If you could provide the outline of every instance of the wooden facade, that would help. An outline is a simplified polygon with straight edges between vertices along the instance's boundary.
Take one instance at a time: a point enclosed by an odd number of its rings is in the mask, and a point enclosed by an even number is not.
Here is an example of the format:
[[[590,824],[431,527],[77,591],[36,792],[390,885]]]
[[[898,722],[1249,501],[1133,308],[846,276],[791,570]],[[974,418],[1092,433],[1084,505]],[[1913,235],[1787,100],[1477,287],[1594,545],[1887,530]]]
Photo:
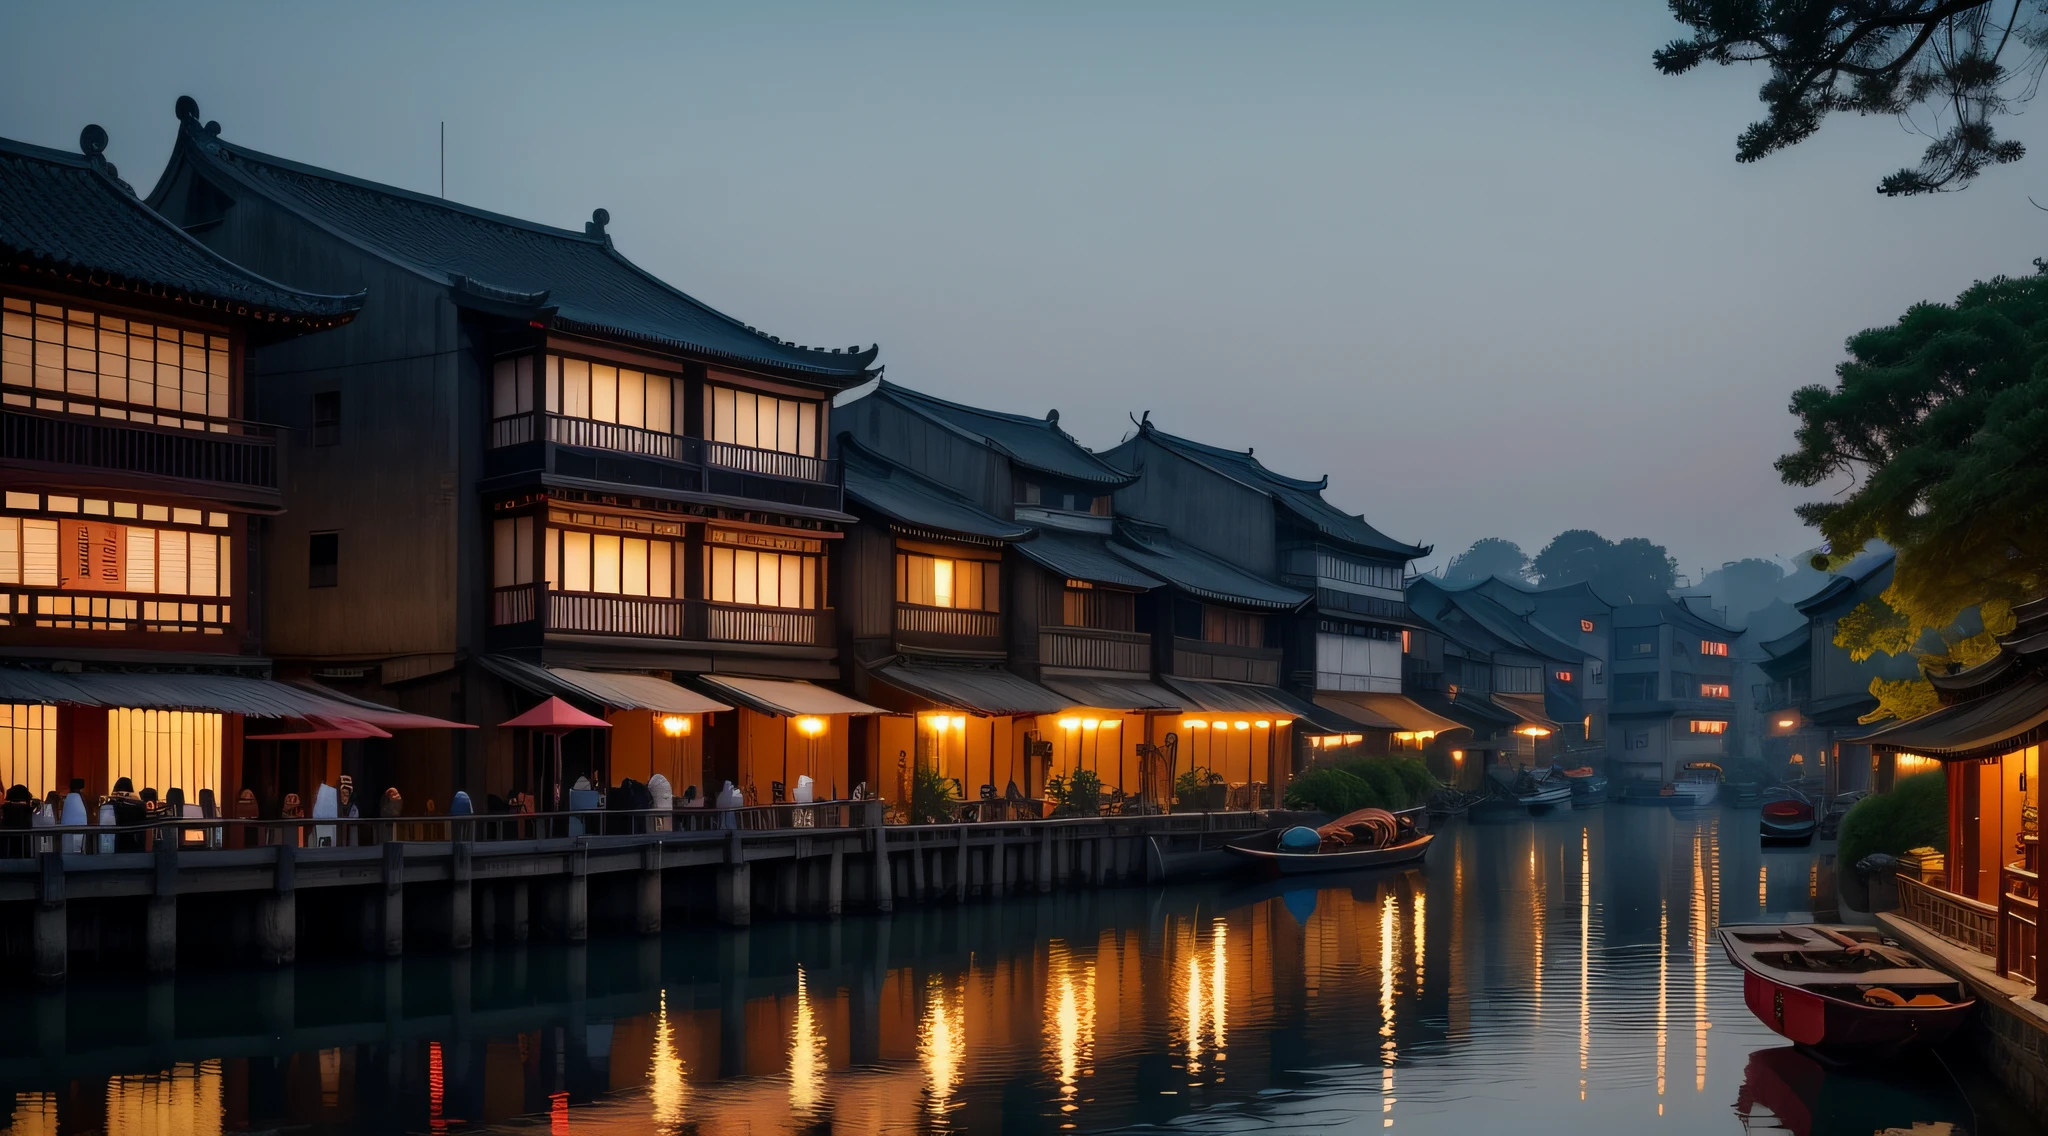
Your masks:
[[[833,394],[870,377],[875,350],[802,347],[730,320],[635,267],[615,250],[602,209],[579,232],[509,218],[234,146],[183,103],[177,147],[149,202],[222,254],[300,286],[369,294],[356,322],[320,345],[284,343],[257,352],[251,369],[256,411],[288,428],[292,508],[266,535],[263,571],[278,666],[410,708],[486,725],[472,737],[438,734],[390,756],[390,779],[412,798],[523,792],[522,738],[489,728],[541,694],[478,665],[485,657],[676,678],[726,673],[799,681],[836,677],[830,560],[846,526],[836,468],[826,454]],[[751,784],[754,751],[780,750],[788,725],[751,706],[713,713],[701,736],[706,777],[729,773]],[[570,739],[571,772],[612,781],[602,740]]]

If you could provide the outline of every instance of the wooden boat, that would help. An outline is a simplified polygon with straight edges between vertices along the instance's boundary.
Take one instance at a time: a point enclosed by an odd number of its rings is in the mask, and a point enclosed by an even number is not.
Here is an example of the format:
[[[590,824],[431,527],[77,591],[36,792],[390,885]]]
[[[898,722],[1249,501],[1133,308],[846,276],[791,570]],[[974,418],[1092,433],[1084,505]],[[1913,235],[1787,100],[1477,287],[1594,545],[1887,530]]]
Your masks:
[[[1553,782],[1561,781],[1569,787],[1571,802],[1574,808],[1589,807],[1606,803],[1609,783],[1607,777],[1590,767],[1567,768],[1553,765],[1548,778]]]
[[[1744,1003],[1762,1023],[1791,1040],[1835,1061],[1884,1060],[1916,1045],[1938,1043],[1959,1027],[1975,1003],[1959,981],[1933,968],[1870,928],[1819,924],[1759,924],[1723,926],[1717,931],[1729,960],[1744,971]]]
[[[1435,836],[1415,829],[1412,809],[1397,815],[1380,809],[1367,809],[1348,814],[1318,829],[1293,828],[1271,830],[1224,846],[1227,852],[1258,865],[1273,875],[1293,875],[1384,867],[1410,863],[1422,859]],[[1287,847],[1287,837],[1306,831],[1318,837],[1316,846],[1297,850]]]
[[[1703,806],[1715,803],[1718,797],[1722,780],[1721,768],[1711,763],[1692,763],[1682,770],[1673,785],[1675,795],[1685,799],[1675,802],[1680,806]]]
[[[1973,1108],[1941,1062],[1910,1061],[1863,1069],[1831,1064],[1798,1046],[1777,1046],[1751,1052],[1734,1108],[1746,1131],[1773,1132],[1785,1136],[1869,1136],[1873,1133],[1911,1133],[1915,1136],[1959,1136],[1979,1129]]]
[[[1762,841],[1766,844],[1804,845],[1811,843],[1818,826],[1818,820],[1815,807],[1811,800],[1796,790],[1786,788],[1775,790],[1761,808],[1759,824]]]

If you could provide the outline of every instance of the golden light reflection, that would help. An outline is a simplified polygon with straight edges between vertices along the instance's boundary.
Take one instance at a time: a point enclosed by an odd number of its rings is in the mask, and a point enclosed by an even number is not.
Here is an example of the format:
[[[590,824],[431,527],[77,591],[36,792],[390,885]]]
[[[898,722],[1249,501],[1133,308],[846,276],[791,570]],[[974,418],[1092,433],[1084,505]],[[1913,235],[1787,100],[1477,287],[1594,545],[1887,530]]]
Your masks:
[[[826,1041],[817,1019],[817,1015],[808,992],[807,975],[800,965],[797,970],[796,1005],[791,1044],[789,1097],[792,1109],[801,1114],[817,1109],[823,1098],[824,1078],[827,1062],[825,1049]]]
[[[1419,889],[1412,894],[1411,911],[1411,933],[1413,945],[1415,993],[1420,995],[1423,989],[1426,938],[1425,933],[1425,894]]]
[[[1590,1046],[1590,857],[1589,828],[1582,827],[1580,875],[1581,940],[1580,945],[1579,1056],[1579,1096],[1581,1101],[1586,1101]]]
[[[653,1050],[649,1065],[648,1080],[653,1123],[657,1131],[667,1133],[678,1131],[684,1123],[688,1092],[685,1068],[675,1044],[674,1025],[668,1016],[665,988],[659,997]]]
[[[1767,909],[1767,878],[1768,868],[1766,864],[1759,867],[1758,886],[1758,907],[1760,912]]]
[[[966,1050],[964,1019],[964,994],[949,992],[940,976],[932,975],[926,980],[926,1006],[919,1028],[919,1057],[927,1072],[928,1086],[927,1110],[934,1116],[941,1116],[951,1109],[953,1095],[961,1082]]]
[[[1201,1067],[1201,1030],[1203,1014],[1200,965],[1199,957],[1191,953],[1188,962],[1184,1008],[1187,1020],[1186,1029],[1187,1072],[1191,1077],[1199,1074]]]
[[[1538,877],[1535,837],[1532,831],[1528,861],[1528,870],[1530,889],[1530,908],[1533,940],[1532,961],[1532,975],[1535,1018],[1540,1022],[1542,1006],[1544,959],[1544,899]]]
[[[1060,1086],[1062,1113],[1078,1112],[1080,1097],[1078,1078],[1092,1072],[1096,1009],[1095,966],[1075,960],[1063,940],[1053,940],[1049,945],[1047,1027],[1053,1052],[1054,1075]]]
[[[1225,1059],[1227,1020],[1227,967],[1226,948],[1227,926],[1220,916],[1212,923],[1210,987],[1210,1014],[1212,1042],[1216,1052],[1215,1057],[1219,1062]]]
[[[107,1079],[105,1133],[109,1136],[169,1132],[216,1135],[222,1131],[223,1103],[221,1065],[216,1059],[197,1063],[179,1063],[159,1074],[115,1076]]]
[[[1655,1046],[1656,1090],[1658,1098],[1658,1115],[1662,1117],[1664,1110],[1662,1099],[1666,1088],[1666,1065],[1668,1030],[1668,974],[1669,968],[1668,901],[1660,902],[1660,919],[1659,923],[1657,1021]]]
[[[1390,1114],[1396,1102],[1394,1094],[1394,1067],[1397,1056],[1395,1025],[1396,973],[1398,965],[1396,915],[1396,905],[1383,893],[1381,897],[1380,946],[1379,969],[1380,973],[1381,1045],[1382,1080],[1381,1089],[1383,1114]],[[1383,1116],[1383,1127],[1392,1127],[1393,1122],[1390,1115]]]
[[[1707,940],[1708,904],[1707,875],[1703,836],[1696,830],[1694,842],[1693,889],[1690,947],[1693,956],[1695,976],[1695,1092],[1704,1092],[1706,1077],[1709,1021],[1707,1004],[1708,960]]]

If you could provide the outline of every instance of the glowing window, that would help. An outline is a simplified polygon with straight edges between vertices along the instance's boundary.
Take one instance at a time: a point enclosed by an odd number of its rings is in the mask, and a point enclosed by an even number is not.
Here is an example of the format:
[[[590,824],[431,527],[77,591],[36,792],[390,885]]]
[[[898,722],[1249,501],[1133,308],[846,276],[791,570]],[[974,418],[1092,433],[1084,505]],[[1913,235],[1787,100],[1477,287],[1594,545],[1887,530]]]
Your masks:
[[[1699,686],[1700,698],[1727,699],[1731,697],[1730,685],[1722,683],[1701,683]]]
[[[1729,644],[1723,641],[1702,640],[1700,644],[1700,654],[1705,655],[1726,657],[1729,652]]]
[[[1696,734],[1703,734],[1718,735],[1727,733],[1728,722],[1724,720],[1696,720],[1690,720],[1690,732]]]

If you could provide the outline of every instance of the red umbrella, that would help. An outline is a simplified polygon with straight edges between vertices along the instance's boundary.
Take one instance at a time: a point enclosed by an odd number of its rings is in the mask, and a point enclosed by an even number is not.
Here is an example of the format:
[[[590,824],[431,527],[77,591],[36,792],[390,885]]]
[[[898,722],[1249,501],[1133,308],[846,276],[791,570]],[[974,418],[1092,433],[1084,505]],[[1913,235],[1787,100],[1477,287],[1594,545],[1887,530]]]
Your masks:
[[[553,736],[556,740],[555,751],[557,762],[556,788],[559,793],[561,774],[560,738],[568,732],[582,728],[610,728],[611,724],[603,719],[581,712],[558,697],[550,697],[544,702],[506,722],[500,723],[501,728],[525,728]],[[559,807],[559,799],[553,803]]]

